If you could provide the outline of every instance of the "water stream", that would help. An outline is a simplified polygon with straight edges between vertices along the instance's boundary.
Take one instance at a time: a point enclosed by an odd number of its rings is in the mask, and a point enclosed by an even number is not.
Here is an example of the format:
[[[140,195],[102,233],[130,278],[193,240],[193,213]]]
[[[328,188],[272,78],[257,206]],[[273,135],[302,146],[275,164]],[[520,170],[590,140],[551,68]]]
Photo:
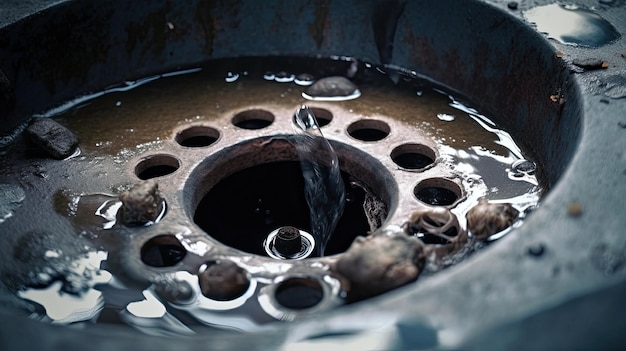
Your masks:
[[[305,183],[305,196],[310,212],[312,234],[318,244],[316,249],[319,256],[323,256],[327,244],[331,234],[334,230],[340,217],[343,213],[345,197],[345,187],[342,179],[337,156],[327,139],[323,136],[316,118],[311,110],[306,105],[302,105],[294,115],[293,124],[294,130],[299,137],[290,140],[297,150]]]

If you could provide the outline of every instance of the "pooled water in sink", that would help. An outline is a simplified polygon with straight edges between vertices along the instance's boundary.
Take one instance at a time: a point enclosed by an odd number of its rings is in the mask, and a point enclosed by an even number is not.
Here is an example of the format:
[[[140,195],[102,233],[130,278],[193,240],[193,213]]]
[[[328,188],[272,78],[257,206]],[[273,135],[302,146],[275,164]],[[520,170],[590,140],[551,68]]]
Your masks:
[[[536,25],[538,31],[545,33],[550,37],[566,44],[590,47],[599,47],[619,39],[621,35],[612,24],[593,11],[574,5],[551,4],[543,6],[539,6],[524,12],[525,18]]]
[[[395,83],[376,67],[348,59],[253,58],[213,61],[199,68],[180,72],[185,74],[166,74],[124,84],[93,95],[82,97],[42,115],[57,119],[80,137],[82,154],[70,160],[58,161],[37,159],[37,169],[28,172],[31,161],[20,139],[8,147],[7,155],[15,155],[0,175],[0,183],[13,183],[16,178],[25,194],[22,205],[12,208],[12,216],[0,224],[3,233],[14,220],[28,221],[46,228],[47,221],[56,221],[51,230],[66,239],[52,242],[38,264],[31,265],[33,270],[15,278],[12,287],[18,296],[32,303],[28,309],[33,317],[63,324],[79,324],[84,327],[93,327],[94,323],[124,323],[151,335],[185,335],[200,331],[203,326],[252,330],[275,319],[264,314],[254,298],[229,311],[195,313],[160,300],[151,287],[144,289],[130,289],[116,278],[120,267],[110,262],[111,254],[125,245],[119,226],[96,213],[83,210],[87,205],[96,209],[139,180],[128,175],[129,162],[144,153],[160,150],[171,140],[174,130],[193,123],[231,119],[230,112],[258,104],[280,106],[294,111],[306,101],[302,96],[303,86],[283,77],[305,73],[317,78],[336,75],[344,76],[358,67],[352,79],[358,86],[362,96],[352,100],[331,102],[357,116],[385,116],[399,121],[408,129],[418,130],[436,142],[441,162],[454,174],[461,178],[467,195],[453,210],[463,222],[465,212],[482,196],[494,201],[510,202],[523,213],[537,205],[542,189],[538,176],[542,168],[525,167],[524,160],[529,158],[505,131],[459,98],[410,73]],[[55,265],[66,255],[64,263],[69,268],[53,272],[65,272],[80,266],[85,257],[93,261],[89,269],[72,275],[72,279],[82,279],[86,290],[77,293],[64,291],[58,279],[39,279],[47,272],[45,264]],[[73,255],[61,245],[71,237],[87,246],[81,255]],[[54,208],[38,218],[29,218],[27,210],[55,201]],[[324,135],[329,139],[345,131],[331,123]],[[15,241],[27,233],[11,230],[10,235]],[[68,308],[61,311],[51,309],[58,302]],[[269,282],[259,278],[257,291]],[[264,79],[268,72],[274,72],[274,80]],[[70,293],[72,298],[52,299]],[[234,126],[225,126],[222,131],[227,133]],[[47,177],[38,176],[42,168]],[[101,198],[103,203],[89,203]]]

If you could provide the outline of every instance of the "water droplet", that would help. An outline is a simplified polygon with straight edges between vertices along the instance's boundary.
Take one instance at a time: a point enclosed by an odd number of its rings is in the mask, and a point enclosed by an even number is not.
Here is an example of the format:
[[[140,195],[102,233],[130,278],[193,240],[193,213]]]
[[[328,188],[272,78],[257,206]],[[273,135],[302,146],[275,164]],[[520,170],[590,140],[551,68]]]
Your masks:
[[[514,173],[523,173],[530,174],[536,170],[536,164],[533,162],[527,160],[521,159],[523,160],[518,160],[513,163],[512,166]]]
[[[296,75],[288,73],[284,71],[280,71],[282,72],[277,73],[274,78],[275,81],[281,83],[286,83],[294,81]]]
[[[297,85],[304,86],[308,86],[313,84],[314,82],[314,78],[311,74],[303,73],[295,77],[294,81]]]
[[[26,196],[24,190],[20,187],[16,185],[6,184],[0,184],[0,223],[2,223],[7,219],[11,217],[15,211],[21,204],[24,200]]]
[[[590,47],[598,47],[607,44],[620,38],[620,35],[612,24],[594,12],[586,9],[575,6],[565,6],[557,4],[549,4],[551,5],[540,6],[524,12],[524,15],[528,21],[535,23],[538,31],[545,33],[550,37],[566,44]]]
[[[229,83],[234,82],[239,78],[239,74],[231,72],[228,72],[225,78],[225,81]]]
[[[441,113],[439,114],[437,114],[437,116],[439,120],[448,122],[453,121],[455,120],[455,116],[449,114]]]

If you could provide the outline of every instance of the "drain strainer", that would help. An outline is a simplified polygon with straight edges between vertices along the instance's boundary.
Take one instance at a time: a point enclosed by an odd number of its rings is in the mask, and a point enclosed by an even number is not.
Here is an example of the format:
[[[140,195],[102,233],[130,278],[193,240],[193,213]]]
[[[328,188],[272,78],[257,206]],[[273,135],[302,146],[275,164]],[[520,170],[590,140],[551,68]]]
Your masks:
[[[13,276],[19,297],[38,309],[41,318],[64,324],[96,320],[102,323],[121,322],[148,333],[188,335],[199,331],[199,325],[255,332],[271,321],[296,319],[374,296],[447,268],[521,224],[527,212],[536,206],[542,191],[535,166],[508,134],[483,115],[437,87],[404,72],[400,83],[390,80],[374,66],[353,60],[272,59],[218,61],[124,92],[115,92],[69,107],[53,117],[80,137],[80,152],[62,161],[39,159],[43,176],[31,179],[33,185],[44,184],[54,193],[56,215],[85,246],[76,252],[91,252],[87,264],[62,246],[50,245],[26,277]],[[321,240],[305,195],[298,143],[304,140],[294,137],[294,113],[304,101],[317,119],[315,129],[329,141],[329,149],[314,147],[304,151],[326,157],[335,154],[341,172],[337,179],[345,191],[341,212],[323,253],[318,250]],[[320,76],[310,67],[322,67],[329,76],[308,86],[281,76]],[[48,295],[61,293],[53,302],[66,308],[55,314]],[[64,270],[50,269],[62,258],[67,259]],[[334,78],[350,73],[353,80]],[[282,72],[269,72],[279,65]],[[328,195],[318,189],[315,196]],[[28,146],[16,143],[16,150]]]

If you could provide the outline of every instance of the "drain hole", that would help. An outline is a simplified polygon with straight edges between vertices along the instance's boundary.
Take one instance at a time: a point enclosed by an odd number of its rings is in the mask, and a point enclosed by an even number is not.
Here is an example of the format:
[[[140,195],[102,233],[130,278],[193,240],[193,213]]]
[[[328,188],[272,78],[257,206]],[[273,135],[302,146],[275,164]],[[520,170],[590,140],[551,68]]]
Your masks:
[[[347,129],[348,134],[354,138],[363,141],[378,141],[383,139],[388,136],[390,132],[390,128],[388,124],[382,121],[378,120],[365,119],[354,122]]]
[[[461,190],[459,186],[452,181],[440,178],[431,178],[421,182],[414,188],[414,194],[418,200],[430,205],[443,206],[448,206],[454,204],[461,196]]]
[[[164,154],[160,154],[158,155],[148,156],[140,161],[135,168],[135,173],[137,177],[143,180],[146,180],[163,176],[173,173],[181,166],[179,160],[172,156]]]
[[[301,278],[290,278],[280,283],[275,292],[275,299],[280,305],[288,309],[299,310],[310,308],[321,302],[324,296],[323,289],[319,282],[313,279]]]
[[[450,243],[452,242],[448,240],[443,237],[430,233],[418,233],[416,236],[426,244],[441,245],[446,245]]]
[[[417,144],[405,144],[395,148],[391,153],[392,160],[399,166],[406,169],[422,169],[434,163],[436,156],[434,151],[425,145]]]
[[[328,125],[332,120],[333,118],[333,114],[328,110],[322,108],[314,107],[310,107],[311,110],[315,116],[318,122],[318,125],[321,127]]]
[[[211,188],[197,206],[194,215],[194,221],[210,236],[225,245],[253,254],[267,256],[264,245],[265,240],[271,232],[280,227],[291,226],[307,232],[311,232],[310,213],[304,194],[304,181],[299,161],[281,161],[257,165],[237,172],[225,178]],[[326,247],[325,255],[331,255],[344,252],[357,236],[366,236],[371,229],[364,208],[366,195],[365,190],[360,187],[352,187],[350,176],[342,171],[342,176],[346,189],[346,200],[343,213]]]
[[[232,119],[232,123],[236,126],[240,128],[252,130],[261,129],[267,127],[273,123],[274,119],[274,115],[270,112],[265,110],[259,109],[251,109],[253,110],[248,110],[237,113]]]
[[[205,126],[193,126],[191,127],[179,132],[175,137],[175,141],[182,146],[187,147],[205,147],[211,145],[217,141],[220,135],[218,130],[211,127]]]
[[[141,259],[144,264],[153,267],[170,267],[175,265],[185,257],[186,251],[182,245],[175,236],[169,234],[165,235],[160,235],[151,239],[144,244],[141,249]]]

